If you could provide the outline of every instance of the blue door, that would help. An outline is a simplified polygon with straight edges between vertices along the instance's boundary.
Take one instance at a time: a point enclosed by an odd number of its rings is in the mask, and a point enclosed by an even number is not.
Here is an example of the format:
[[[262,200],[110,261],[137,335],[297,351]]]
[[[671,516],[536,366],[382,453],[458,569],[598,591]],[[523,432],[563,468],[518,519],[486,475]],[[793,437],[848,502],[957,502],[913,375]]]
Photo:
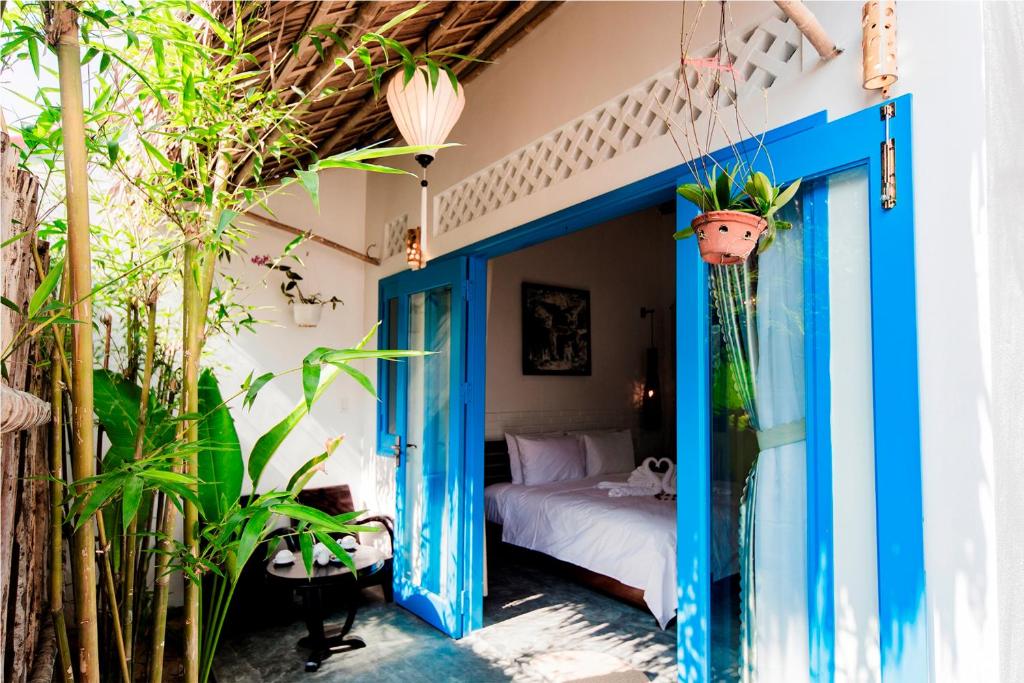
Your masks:
[[[380,363],[378,377],[383,404],[378,416],[378,446],[381,453],[396,459],[396,524],[394,588],[396,602],[455,639],[463,635],[463,548],[466,541],[464,444],[465,438],[465,362],[467,307],[467,260],[458,258],[432,263],[423,270],[401,273],[380,282],[381,344],[391,348],[422,350],[426,354],[397,363]]]
[[[798,491],[805,506],[806,538],[797,549],[806,569],[791,574],[807,593],[756,619],[770,630],[773,622],[797,623],[804,653],[796,658],[803,670],[785,678],[754,674],[752,680],[834,680],[835,654],[838,643],[834,584],[842,569],[866,558],[848,558],[849,530],[868,529],[873,547],[868,554],[878,627],[878,667],[883,683],[927,680],[927,659],[918,397],[911,144],[911,97],[907,97],[767,142],[772,164],[757,165],[783,184],[802,177],[804,185],[792,210],[797,268],[787,272],[795,306],[787,311],[803,342],[783,353],[785,380],[799,373],[800,438],[781,438],[779,428],[758,431],[784,446],[761,446],[761,456],[799,442],[806,488]],[[677,243],[679,496],[678,501],[679,606],[679,681],[711,681],[714,662],[710,570],[712,428],[709,355],[713,342],[711,295],[719,274],[701,261],[695,239]],[[870,474],[860,515],[842,518],[842,498],[858,485],[842,467],[867,463]],[[680,199],[677,211],[678,228],[687,226],[698,210]],[[715,154],[717,161],[729,166],[732,154]],[[755,143],[740,152],[755,158]],[[807,617],[789,619],[798,610]],[[758,288],[757,305],[764,303]]]

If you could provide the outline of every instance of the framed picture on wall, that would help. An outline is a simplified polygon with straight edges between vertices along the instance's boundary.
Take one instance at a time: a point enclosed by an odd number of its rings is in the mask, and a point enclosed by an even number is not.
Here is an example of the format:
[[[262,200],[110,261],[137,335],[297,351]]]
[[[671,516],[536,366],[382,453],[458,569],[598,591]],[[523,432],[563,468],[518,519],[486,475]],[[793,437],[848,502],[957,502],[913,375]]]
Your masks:
[[[524,375],[552,375],[591,376],[591,332],[590,293],[585,290],[523,282],[522,287],[522,364]]]

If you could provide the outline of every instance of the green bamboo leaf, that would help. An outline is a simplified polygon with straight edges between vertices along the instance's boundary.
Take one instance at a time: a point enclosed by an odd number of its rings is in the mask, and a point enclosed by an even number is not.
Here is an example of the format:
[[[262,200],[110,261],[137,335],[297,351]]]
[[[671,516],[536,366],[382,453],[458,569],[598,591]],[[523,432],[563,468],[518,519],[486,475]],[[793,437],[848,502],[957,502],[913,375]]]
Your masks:
[[[416,14],[429,4],[424,2],[425,3],[420,3],[400,13],[378,28],[378,33],[383,34]]]
[[[122,506],[122,515],[123,525],[126,529],[135,518],[140,505],[144,486],[144,480],[136,476],[130,476],[126,482],[124,488]]]
[[[59,260],[55,264],[51,264],[51,268],[31,297],[28,309],[28,314],[29,318],[34,318],[57,285],[63,272],[64,264],[64,260]]]
[[[219,239],[226,229],[240,214],[239,212],[234,210],[225,209],[221,211],[218,217],[218,222],[215,230],[214,237]]]
[[[243,399],[243,407],[251,407],[257,396],[261,388],[276,376],[273,372],[268,372],[256,378],[247,388],[245,397]]]
[[[126,475],[114,475],[100,482],[85,496],[79,499],[85,504],[73,506],[72,513],[77,512],[77,517],[74,528],[79,529],[83,524],[87,523],[101,506],[115,496],[118,488],[125,482]]]
[[[262,539],[271,511],[265,507],[257,510],[248,521],[242,533],[236,554],[236,561],[233,578],[236,582],[242,570],[258,544]]]
[[[300,551],[304,566],[308,576],[312,573],[313,556],[312,555],[312,541],[310,535],[304,532],[299,532],[298,537]]]
[[[352,512],[334,516],[317,509],[297,503],[281,503],[270,506],[274,513],[283,515],[299,521],[305,522],[319,529],[332,532],[346,532],[349,528],[346,522],[360,515],[363,511]]]
[[[332,363],[332,365],[339,368],[351,377],[365,389],[372,397],[377,398],[377,393],[375,387],[370,379],[365,374],[345,363]]]
[[[319,174],[314,170],[296,170],[295,174],[300,183],[310,196],[315,209],[319,212]]]
[[[18,306],[11,300],[4,296],[0,296],[0,303],[6,307],[12,310],[17,313],[21,312]]]
[[[333,446],[331,449],[311,458],[293,474],[288,483],[286,489],[296,494],[302,490],[315,473],[318,465],[323,462],[330,456],[334,449]]]
[[[376,359],[391,360],[400,358],[417,357],[429,354],[419,350],[379,350],[356,348],[354,349],[346,349],[332,350],[324,354],[321,358],[323,362],[332,364],[347,362],[360,359]]]
[[[324,544],[332,554],[333,554],[356,576],[356,568],[353,560],[348,552],[333,538],[329,535],[318,530],[314,529],[314,533],[320,542]]]
[[[40,63],[38,45],[34,35],[27,38],[27,45],[30,59],[35,76],[38,79],[40,75]]]
[[[198,454],[199,478],[198,493],[209,520],[221,520],[224,516],[240,498],[244,469],[242,452],[234,421],[227,406],[223,404],[222,396],[215,376],[208,368],[201,373],[198,384],[199,396],[199,411],[206,416],[198,423],[202,448]]]
[[[248,470],[253,490],[256,490],[261,476],[268,463],[285,439],[294,429],[301,420],[308,412],[309,408],[304,398],[290,414],[258,439],[249,455]],[[336,368],[332,367],[321,373],[319,386],[313,397],[313,403],[320,398],[329,386],[336,380],[341,372]]]

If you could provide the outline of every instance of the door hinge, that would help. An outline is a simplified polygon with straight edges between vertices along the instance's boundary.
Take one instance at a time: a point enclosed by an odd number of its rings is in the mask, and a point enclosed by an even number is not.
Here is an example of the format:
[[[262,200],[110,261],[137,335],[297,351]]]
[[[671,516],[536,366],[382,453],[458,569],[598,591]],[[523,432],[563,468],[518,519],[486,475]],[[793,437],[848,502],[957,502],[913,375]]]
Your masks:
[[[894,102],[890,102],[883,105],[880,109],[880,117],[885,123],[885,138],[881,144],[881,163],[882,183],[881,204],[884,209],[891,209],[895,207],[897,199],[896,180],[896,164],[895,139],[890,135],[889,122],[896,114],[896,106]]]

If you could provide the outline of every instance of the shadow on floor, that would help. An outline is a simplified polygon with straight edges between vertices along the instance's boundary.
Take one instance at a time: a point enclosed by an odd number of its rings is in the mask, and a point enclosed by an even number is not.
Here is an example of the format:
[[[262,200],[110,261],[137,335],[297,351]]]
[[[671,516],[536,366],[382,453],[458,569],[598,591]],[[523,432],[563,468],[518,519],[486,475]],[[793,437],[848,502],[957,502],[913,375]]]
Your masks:
[[[384,602],[380,589],[366,589],[353,632],[366,640],[368,647],[328,658],[317,673],[304,673],[302,659],[294,644],[306,631],[298,612],[282,624],[231,635],[223,641],[216,668],[219,683],[272,683],[330,681],[381,683],[448,682],[487,683],[505,681],[565,681],[627,668],[644,672],[648,680],[675,681],[675,629],[660,630],[651,614],[595,592],[531,564],[511,561],[490,570],[490,593],[484,603],[484,628],[459,641],[451,640],[407,611]],[[715,656],[723,665],[735,662],[735,650]],[[731,640],[733,631],[725,624],[712,630]],[[344,615],[340,611],[329,616],[328,621],[340,621]],[[733,681],[731,674],[713,677],[717,681]]]

